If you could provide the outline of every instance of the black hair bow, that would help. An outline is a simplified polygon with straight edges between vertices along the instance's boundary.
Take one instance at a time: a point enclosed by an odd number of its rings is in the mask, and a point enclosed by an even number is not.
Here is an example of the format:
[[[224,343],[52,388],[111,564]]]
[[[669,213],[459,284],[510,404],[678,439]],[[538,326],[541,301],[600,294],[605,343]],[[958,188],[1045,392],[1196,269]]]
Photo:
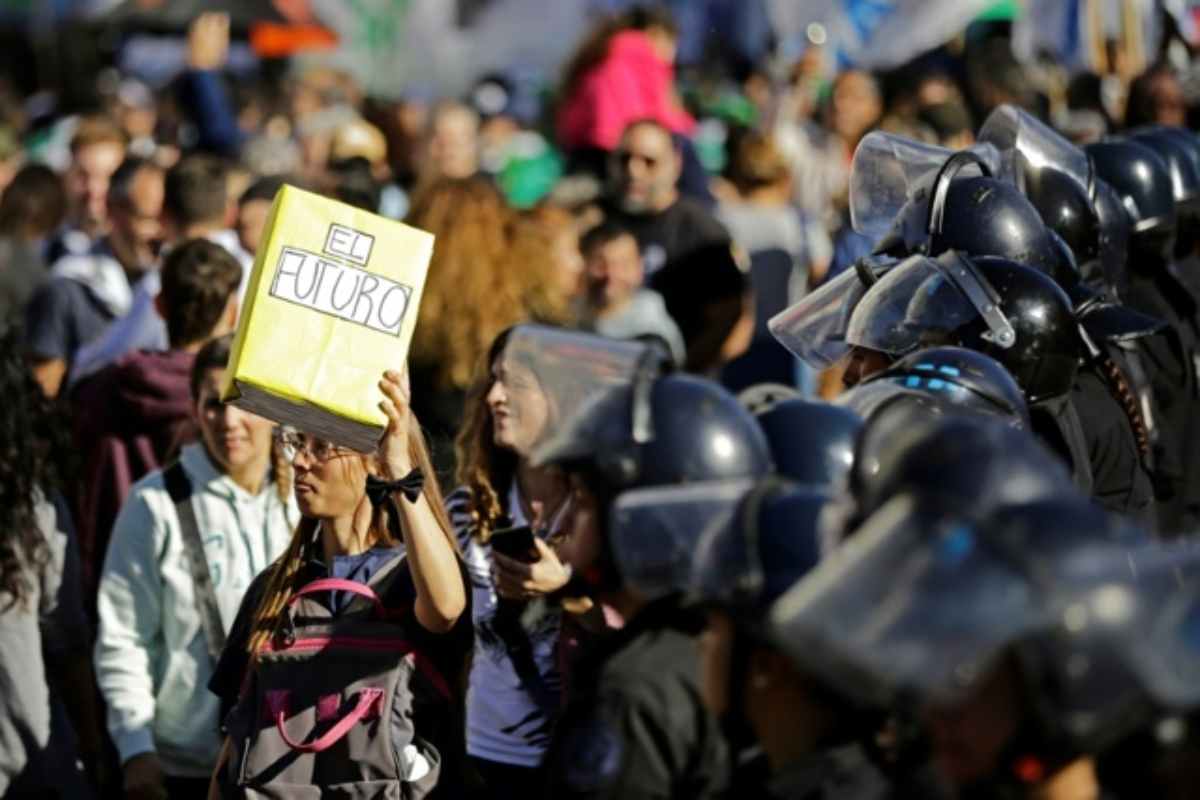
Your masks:
[[[404,477],[398,480],[388,481],[372,475],[367,475],[366,486],[366,493],[373,507],[377,508],[383,504],[393,492],[400,491],[409,502],[415,503],[423,491],[424,483],[424,477],[422,471],[418,468],[414,468]]]

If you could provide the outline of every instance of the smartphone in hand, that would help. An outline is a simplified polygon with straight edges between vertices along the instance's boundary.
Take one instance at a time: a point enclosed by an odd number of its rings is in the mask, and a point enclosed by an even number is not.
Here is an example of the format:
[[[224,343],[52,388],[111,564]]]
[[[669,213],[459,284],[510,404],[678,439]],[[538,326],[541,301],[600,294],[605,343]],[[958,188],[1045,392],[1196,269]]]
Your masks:
[[[493,550],[513,559],[530,563],[537,561],[537,553],[534,541],[534,534],[531,526],[519,526],[494,531],[491,535],[489,542]]]

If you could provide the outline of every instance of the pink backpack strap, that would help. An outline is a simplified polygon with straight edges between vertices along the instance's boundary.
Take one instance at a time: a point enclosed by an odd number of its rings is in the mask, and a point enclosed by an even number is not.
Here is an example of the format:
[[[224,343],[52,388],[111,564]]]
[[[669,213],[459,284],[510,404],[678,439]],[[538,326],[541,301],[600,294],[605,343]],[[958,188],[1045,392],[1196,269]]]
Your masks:
[[[313,581],[307,584],[295,593],[289,600],[289,606],[295,604],[303,596],[326,591],[346,591],[370,599],[378,617],[383,618],[388,615],[380,597],[369,587],[356,581],[334,578],[326,578]]]
[[[289,736],[284,725],[287,710],[282,703],[277,704],[274,710],[277,730],[283,741],[293,750],[306,753],[318,753],[328,749],[335,744],[351,730],[355,725],[374,711],[375,706],[384,695],[383,688],[365,688],[358,691],[358,698],[354,708],[323,735],[314,741],[307,743],[294,741]]]

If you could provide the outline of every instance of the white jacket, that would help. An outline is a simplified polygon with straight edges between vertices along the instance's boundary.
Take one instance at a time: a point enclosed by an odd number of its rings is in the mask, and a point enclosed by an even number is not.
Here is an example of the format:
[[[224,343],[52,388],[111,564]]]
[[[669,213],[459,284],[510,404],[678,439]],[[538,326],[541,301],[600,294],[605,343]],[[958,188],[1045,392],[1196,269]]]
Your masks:
[[[176,511],[160,471],[152,473],[134,486],[114,523],[99,587],[99,628],[95,651],[97,679],[108,706],[108,727],[123,763],[141,752],[156,751],[167,775],[198,778],[210,774],[218,754],[218,699],[206,689],[214,668],[196,607],[192,577]],[[250,581],[284,550],[299,516],[293,501],[284,506],[270,481],[253,497],[216,469],[200,444],[183,447],[181,462],[193,488],[192,499],[225,631],[231,627]]]

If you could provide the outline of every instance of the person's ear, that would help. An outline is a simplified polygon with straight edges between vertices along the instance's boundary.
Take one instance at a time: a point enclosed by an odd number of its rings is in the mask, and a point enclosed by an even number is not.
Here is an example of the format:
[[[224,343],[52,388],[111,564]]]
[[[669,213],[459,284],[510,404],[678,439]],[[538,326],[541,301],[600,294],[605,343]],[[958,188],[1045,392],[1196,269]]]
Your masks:
[[[238,295],[235,291],[228,300],[222,316],[229,331],[236,329],[240,308]]]
[[[217,338],[236,331],[237,326],[238,316],[240,309],[236,292],[234,292],[227,301],[225,307],[210,334],[209,338]]]

